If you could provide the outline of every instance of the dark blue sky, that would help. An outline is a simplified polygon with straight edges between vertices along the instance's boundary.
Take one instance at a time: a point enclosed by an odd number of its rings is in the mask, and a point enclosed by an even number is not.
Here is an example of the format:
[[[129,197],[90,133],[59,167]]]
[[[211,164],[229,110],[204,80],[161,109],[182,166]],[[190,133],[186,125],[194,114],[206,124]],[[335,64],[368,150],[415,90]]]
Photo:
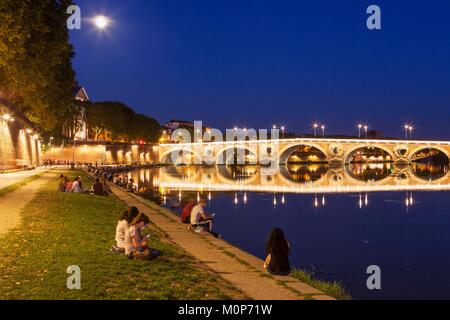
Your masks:
[[[416,138],[450,138],[450,0],[417,1],[395,0],[384,1],[316,0],[312,1],[258,0],[78,0],[84,19],[100,13],[112,17],[115,23],[106,32],[100,34],[88,23],[83,23],[82,30],[70,33],[76,52],[74,63],[78,81],[87,88],[92,100],[117,100],[125,102],[139,112],[152,116],[161,122],[171,119],[202,120],[217,128],[230,128],[238,125],[262,129],[278,122],[297,132],[310,132],[310,125],[315,120],[325,122],[329,133],[354,133],[357,121],[367,121],[371,128],[384,131],[386,135],[402,136],[402,125],[409,120],[416,128]],[[366,8],[371,4],[380,5],[382,12],[382,31],[369,31],[366,27]]]

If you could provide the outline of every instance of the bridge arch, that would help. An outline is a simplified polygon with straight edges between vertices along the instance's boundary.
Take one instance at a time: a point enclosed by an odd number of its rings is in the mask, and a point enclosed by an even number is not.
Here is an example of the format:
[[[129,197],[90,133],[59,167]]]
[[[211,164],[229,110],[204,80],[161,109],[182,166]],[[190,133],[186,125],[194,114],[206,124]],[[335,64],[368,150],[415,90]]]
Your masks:
[[[395,153],[387,146],[380,144],[360,144],[351,148],[346,151],[343,158],[344,160],[344,164],[350,164],[351,162],[351,156],[357,151],[361,149],[372,148],[380,150],[386,153],[390,156],[391,161],[394,162],[396,158]]]
[[[293,186],[310,183],[314,185],[321,185],[327,178],[330,172],[330,169],[328,165],[313,165],[315,166],[319,166],[318,170],[310,170],[309,174],[308,172],[309,178],[302,182],[301,179],[296,180],[295,177],[296,174],[306,173],[307,169],[311,168],[307,165],[303,164],[297,165],[281,165],[279,168],[279,172],[278,174],[282,181],[287,184]]]
[[[166,151],[160,155],[160,162],[164,164],[175,164],[173,165],[182,164],[189,164],[191,163],[187,163],[190,156],[192,164],[194,163],[194,159],[200,155],[196,154],[194,148],[188,147],[179,147],[169,150]],[[173,159],[176,157],[178,159]]]
[[[218,165],[223,165],[234,164],[234,161],[230,162],[231,160],[229,155],[227,159],[226,157],[229,150],[244,150],[242,151],[247,152],[253,156],[254,158],[254,163],[251,164],[257,164],[258,162],[258,152],[250,147],[246,145],[228,145],[218,150],[216,153],[215,163]],[[235,155],[234,151],[233,151],[233,155]]]
[[[450,157],[448,152],[445,148],[438,146],[430,145],[426,145],[424,146],[420,146],[413,149],[409,152],[409,161],[412,162],[415,155],[422,151],[427,150],[436,150],[440,152],[444,155],[445,155],[448,161],[450,162]]]
[[[301,142],[297,142],[299,143],[294,143],[287,146],[283,148],[279,151],[279,164],[287,164],[288,160],[291,156],[298,148],[303,147],[309,147],[317,149],[323,156],[323,161],[317,161],[318,162],[323,162],[328,164],[329,160],[327,156],[327,151],[319,145],[313,143]],[[315,161],[311,161],[311,162],[315,162]]]
[[[229,166],[223,165],[216,165],[215,169],[216,171],[217,176],[219,180],[225,183],[237,184],[248,185],[246,184],[251,184],[256,181],[259,177],[260,175],[260,171],[259,173],[260,168],[258,167],[254,169],[254,173],[246,176],[245,173],[240,179],[236,179],[236,178],[230,170]]]

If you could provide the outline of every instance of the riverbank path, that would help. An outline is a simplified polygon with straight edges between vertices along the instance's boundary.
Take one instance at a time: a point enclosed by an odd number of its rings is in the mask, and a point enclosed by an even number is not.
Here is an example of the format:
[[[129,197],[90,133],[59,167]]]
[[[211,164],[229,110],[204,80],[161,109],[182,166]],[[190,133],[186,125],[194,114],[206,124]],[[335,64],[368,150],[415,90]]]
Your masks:
[[[136,206],[141,212],[145,212],[158,229],[164,232],[168,238],[198,260],[241,291],[250,298],[256,300],[303,300],[307,299],[320,300],[335,300],[320,291],[290,276],[273,276],[264,271],[262,260],[230,244],[224,240],[215,238],[208,234],[199,234],[187,229],[186,225],[181,224],[177,216],[167,209],[159,206],[155,203],[125,191],[112,185],[113,193],[129,206]]]

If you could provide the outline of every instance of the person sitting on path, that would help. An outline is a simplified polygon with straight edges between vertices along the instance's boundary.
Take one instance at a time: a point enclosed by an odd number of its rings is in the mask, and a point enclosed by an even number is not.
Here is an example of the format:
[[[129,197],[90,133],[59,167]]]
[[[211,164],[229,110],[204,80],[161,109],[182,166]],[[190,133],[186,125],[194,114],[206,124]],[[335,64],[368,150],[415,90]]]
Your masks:
[[[271,231],[266,246],[266,251],[267,257],[264,264],[264,268],[272,275],[289,275],[291,268],[289,261],[290,248],[289,244],[285,238],[283,231],[278,228],[276,228]]]
[[[206,229],[207,232],[211,232],[212,228],[212,224],[214,215],[209,215],[204,212],[204,208],[207,204],[206,200],[202,198],[198,203],[196,206],[194,206],[191,212],[190,219],[190,223],[196,232],[201,232],[201,231]]]
[[[195,201],[191,199],[191,200],[188,201],[184,207],[181,214],[181,222],[185,224],[189,224],[192,210],[195,205]]]
[[[140,213],[131,223],[125,235],[125,253],[129,259],[152,260],[156,258],[161,255],[160,251],[153,249],[149,248],[148,242],[150,235],[142,236],[142,231],[147,227],[150,222],[149,218],[143,213]]]
[[[127,186],[126,190],[131,193],[134,193],[136,189],[136,186],[134,184],[134,180],[132,179],[130,179],[127,185]]]

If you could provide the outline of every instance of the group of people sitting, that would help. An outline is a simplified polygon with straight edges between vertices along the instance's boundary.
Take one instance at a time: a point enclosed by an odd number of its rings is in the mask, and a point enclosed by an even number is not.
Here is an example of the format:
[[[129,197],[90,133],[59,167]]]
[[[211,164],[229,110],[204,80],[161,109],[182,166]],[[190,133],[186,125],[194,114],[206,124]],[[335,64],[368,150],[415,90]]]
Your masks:
[[[264,263],[264,267],[270,274],[277,275],[289,275],[291,268],[289,260],[290,250],[290,246],[284,235],[283,230],[276,228],[271,231],[265,248],[266,254],[266,258]],[[218,234],[212,231],[212,226],[214,215],[205,213],[204,209],[207,203],[206,199],[200,199],[197,204],[194,200],[188,201],[184,206],[181,215],[181,222],[185,224],[190,224],[190,227],[196,232],[209,232],[218,238]]]
[[[117,252],[125,253],[129,259],[152,260],[161,255],[161,252],[155,249],[150,248],[149,243],[150,234],[148,228],[150,221],[147,215],[141,212],[135,207],[131,207],[122,213],[117,224],[115,240],[116,240],[116,247],[111,248]]]
[[[61,174],[58,186],[58,191],[63,192],[84,193],[88,193],[88,190],[83,187],[83,184],[80,176],[77,176],[74,180],[70,180],[66,175]]]
[[[112,192],[108,186],[106,179],[102,178],[96,178],[95,182],[92,186],[92,189],[88,189],[84,188],[82,180],[80,176],[78,176],[72,181],[65,175],[61,174],[58,186],[58,191],[61,192],[84,193],[92,193],[99,196],[107,196]]]
[[[128,175],[125,175],[124,177],[117,175],[116,174],[113,178],[112,182],[116,185],[120,187],[124,188],[129,192],[133,193],[136,192],[137,188],[135,184],[135,183],[134,179],[130,178],[129,180]]]
[[[87,166],[87,171],[91,173],[95,177],[97,177],[103,180],[111,182],[120,187],[125,188],[129,192],[134,193],[137,189],[134,179],[128,177],[128,175],[123,176],[116,173],[124,168],[122,167],[101,167]]]

